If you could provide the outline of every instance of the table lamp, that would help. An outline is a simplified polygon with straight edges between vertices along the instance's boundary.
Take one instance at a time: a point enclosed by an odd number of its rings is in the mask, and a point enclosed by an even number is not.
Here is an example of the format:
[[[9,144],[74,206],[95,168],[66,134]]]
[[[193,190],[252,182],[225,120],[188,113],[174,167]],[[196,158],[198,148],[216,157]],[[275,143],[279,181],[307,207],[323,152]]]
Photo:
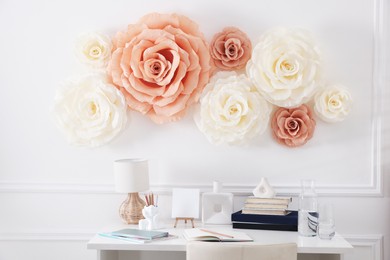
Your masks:
[[[145,205],[145,203],[139,196],[138,192],[145,191],[149,189],[148,161],[144,159],[123,159],[114,161],[115,185],[115,191],[121,193],[128,193],[128,198],[120,205],[119,213],[124,222],[128,224],[138,224],[139,220],[144,218],[142,214],[142,210]]]

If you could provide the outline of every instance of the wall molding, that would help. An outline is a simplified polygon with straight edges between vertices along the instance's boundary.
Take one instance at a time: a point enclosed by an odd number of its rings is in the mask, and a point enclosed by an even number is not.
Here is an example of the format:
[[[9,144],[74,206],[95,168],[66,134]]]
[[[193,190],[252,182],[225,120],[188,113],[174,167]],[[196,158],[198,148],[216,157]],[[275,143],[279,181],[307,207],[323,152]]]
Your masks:
[[[376,260],[383,260],[384,252],[383,253],[384,247],[384,243],[383,239],[384,239],[382,234],[372,234],[370,235],[343,235],[343,236],[352,246],[357,247],[366,247],[370,248],[371,254],[371,258],[369,259]]]
[[[389,29],[385,19],[387,15],[388,2],[385,0],[374,0],[374,6],[373,51],[372,85],[372,95],[373,97],[371,113],[372,118],[371,147],[371,161],[372,165],[371,174],[371,182],[369,186],[379,195],[383,196],[383,170],[382,163],[384,158],[382,158],[382,133],[383,129],[382,120],[384,115],[383,110],[383,93],[385,89],[386,69],[386,59],[382,58],[386,56],[387,36],[386,31]]]
[[[96,233],[94,232],[79,231],[67,232],[60,231],[56,232],[51,231],[49,232],[20,232],[4,233],[0,233],[0,241],[73,241],[80,241],[85,242],[90,240]]]
[[[33,182],[6,181],[0,181],[0,192],[3,193],[68,193],[75,194],[82,193],[93,194],[100,193],[107,194],[114,193],[114,185],[104,184],[70,183],[65,183]]]
[[[15,181],[0,181],[0,193],[58,193],[81,194],[116,194],[113,184],[98,184],[76,183],[23,182]],[[320,196],[344,197],[357,196],[366,197],[377,196],[381,196],[382,192],[375,187],[351,185],[352,186],[317,186],[316,190]],[[151,184],[151,190],[157,194],[166,195],[171,195],[172,188],[180,187],[183,188],[197,188],[204,192],[212,190],[212,185],[208,184],[184,184]],[[237,196],[247,196],[251,194],[254,187],[249,185],[225,184],[223,187],[225,191],[230,192]],[[301,187],[292,185],[276,185],[273,185],[279,196],[298,196]]]

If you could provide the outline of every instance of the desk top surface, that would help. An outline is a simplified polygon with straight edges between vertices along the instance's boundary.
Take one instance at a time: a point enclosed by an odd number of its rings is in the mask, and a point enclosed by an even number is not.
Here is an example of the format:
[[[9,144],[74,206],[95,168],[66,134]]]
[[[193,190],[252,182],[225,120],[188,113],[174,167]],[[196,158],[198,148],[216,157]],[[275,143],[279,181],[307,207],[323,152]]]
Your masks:
[[[247,234],[253,239],[255,243],[263,244],[296,243],[298,248],[298,253],[342,254],[353,248],[344,238],[337,233],[333,239],[329,240],[324,240],[317,237],[305,237],[299,236],[297,232],[285,231],[272,231],[260,230],[238,229],[233,230],[237,232],[243,232]],[[165,240],[159,240],[144,244],[135,244],[125,241],[103,237],[97,234],[88,242],[87,247],[89,249],[104,250],[128,250],[151,251],[185,251],[187,242],[188,242],[183,236],[183,232],[185,228],[190,228],[190,226],[175,228],[165,228],[160,230],[166,231],[178,237]],[[199,224],[195,227],[204,227],[209,229],[224,230],[228,231],[232,229],[231,225],[205,225]],[[101,231],[103,232],[109,232],[125,228],[138,228],[134,225],[127,225],[114,228],[108,228]]]

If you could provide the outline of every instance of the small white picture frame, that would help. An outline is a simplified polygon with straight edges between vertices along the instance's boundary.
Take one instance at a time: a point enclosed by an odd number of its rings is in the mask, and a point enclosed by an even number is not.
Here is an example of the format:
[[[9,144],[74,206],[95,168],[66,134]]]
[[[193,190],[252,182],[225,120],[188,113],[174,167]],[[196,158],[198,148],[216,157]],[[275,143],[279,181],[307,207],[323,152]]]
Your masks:
[[[172,191],[172,218],[199,218],[200,189],[175,188]]]

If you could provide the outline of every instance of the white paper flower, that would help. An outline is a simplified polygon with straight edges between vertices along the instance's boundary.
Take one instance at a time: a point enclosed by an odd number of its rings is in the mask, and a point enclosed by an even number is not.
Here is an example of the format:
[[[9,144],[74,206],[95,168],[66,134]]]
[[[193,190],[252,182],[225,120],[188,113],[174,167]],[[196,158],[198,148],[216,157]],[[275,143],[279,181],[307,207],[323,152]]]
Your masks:
[[[200,107],[198,112],[195,117],[195,121],[200,131],[203,132],[211,143],[216,144],[226,143],[233,144],[239,144],[244,142],[251,138],[264,132],[268,124],[271,110],[271,106],[257,91],[251,82],[243,75],[238,75],[234,72],[218,72],[210,81],[206,86],[203,96],[200,101]]]
[[[315,95],[315,102],[314,109],[316,114],[323,120],[330,123],[343,121],[347,117],[351,110],[353,101],[350,93],[341,85],[332,85],[320,92]]]
[[[127,118],[126,110],[127,108],[123,94],[112,85],[107,83],[102,75],[98,74],[91,74],[82,78],[77,82],[68,82],[57,94],[55,101],[54,110],[56,122],[59,127],[66,135],[70,143],[74,145],[96,147],[105,144],[113,139],[125,126]]]
[[[75,49],[76,55],[82,63],[89,65],[95,68],[103,68],[107,65],[109,60],[111,56],[112,44],[110,38],[104,34],[93,32],[80,36],[76,44]]]
[[[318,83],[319,73],[319,54],[309,34],[305,31],[296,29],[276,28],[265,33],[253,50],[251,59],[247,65],[247,75],[256,86],[262,95],[270,102],[278,106],[288,108],[296,107],[307,101],[312,95]]]

